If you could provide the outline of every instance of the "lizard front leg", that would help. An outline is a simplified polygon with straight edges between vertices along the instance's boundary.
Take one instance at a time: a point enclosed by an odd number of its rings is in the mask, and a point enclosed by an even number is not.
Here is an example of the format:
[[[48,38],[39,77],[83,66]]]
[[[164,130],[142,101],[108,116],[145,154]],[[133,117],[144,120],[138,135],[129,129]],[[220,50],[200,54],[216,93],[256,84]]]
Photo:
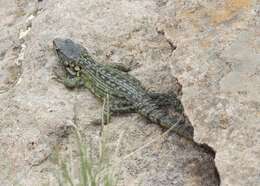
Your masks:
[[[128,74],[128,72],[132,70],[133,68],[133,66],[121,63],[112,63],[104,65],[107,67],[105,68],[110,68],[112,70],[117,70],[122,72],[123,74],[124,72],[124,76],[126,76],[131,82],[137,86],[142,86],[140,81],[136,78]]]
[[[107,67],[114,68],[121,71],[126,72],[130,72],[132,69],[130,65],[128,65],[121,63],[109,63],[111,64],[106,64]]]
[[[79,76],[75,76],[67,75],[64,77],[63,77],[60,75],[56,73],[53,74],[55,75],[51,78],[53,79],[60,83],[64,84],[66,87],[71,89],[76,88],[82,87],[84,84],[84,83],[80,77]]]
[[[72,88],[70,89],[82,87],[84,84],[82,80],[78,77],[71,77],[73,78],[68,77],[63,80],[63,84],[68,88]]]

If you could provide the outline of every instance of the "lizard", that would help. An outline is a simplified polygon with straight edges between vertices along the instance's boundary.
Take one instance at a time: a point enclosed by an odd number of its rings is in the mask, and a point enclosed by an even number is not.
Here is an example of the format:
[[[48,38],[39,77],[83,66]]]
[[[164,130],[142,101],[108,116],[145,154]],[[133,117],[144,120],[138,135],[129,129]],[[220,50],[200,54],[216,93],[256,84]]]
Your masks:
[[[130,71],[127,67],[120,63],[112,64],[102,64],[95,61],[86,48],[70,39],[55,38],[53,41],[53,47],[55,52],[58,57],[59,62],[64,69],[67,76],[63,78],[56,76],[67,88],[75,88],[84,87],[88,89],[105,104],[103,117],[109,119],[104,121],[110,121],[110,116],[114,113],[125,113],[136,112],[148,119],[153,123],[157,123],[162,127],[167,129],[171,128],[175,133],[189,140],[193,140],[193,136],[194,134],[192,126],[186,124],[183,114],[183,107],[181,101],[178,99],[176,94],[171,94],[151,92],[147,91],[142,85],[140,81],[128,73]],[[160,107],[168,104],[173,104],[175,111],[180,114],[174,115],[170,114]]]

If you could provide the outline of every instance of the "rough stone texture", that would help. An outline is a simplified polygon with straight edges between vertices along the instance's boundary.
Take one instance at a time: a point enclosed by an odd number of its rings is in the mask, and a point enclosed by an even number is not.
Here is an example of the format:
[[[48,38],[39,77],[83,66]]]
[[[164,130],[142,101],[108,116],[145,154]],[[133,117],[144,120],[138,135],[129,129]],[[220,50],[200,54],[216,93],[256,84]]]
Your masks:
[[[219,171],[222,185],[259,185],[260,181],[260,111],[260,78],[259,74],[260,64],[260,40],[259,3],[257,7],[256,2],[243,0],[239,1],[234,0],[216,4],[203,1],[199,3],[183,5],[175,4],[177,12],[173,11],[166,11],[165,16],[159,28],[169,40],[172,40],[177,43],[178,48],[171,59],[172,71],[178,78],[183,87],[183,102],[185,106],[187,114],[192,122],[195,129],[195,141],[207,143],[216,150],[216,165]]]
[[[221,185],[254,185],[260,184],[260,101],[260,65],[259,60],[260,54],[259,24],[260,8],[255,1],[242,0],[202,1],[132,0],[65,0],[61,1],[55,0],[34,1],[30,0],[0,0],[0,117],[0,179],[1,185],[17,184],[22,185],[55,185],[52,169],[54,165],[50,159],[54,147],[65,138],[63,129],[77,120],[77,124],[85,135],[87,140],[96,144],[99,138],[100,127],[91,125],[90,121],[98,117],[102,106],[87,90],[70,91],[51,78],[54,70],[58,69],[57,60],[52,50],[52,40],[56,37],[69,37],[83,44],[92,53],[94,58],[102,63],[119,62],[138,64],[131,74],[141,80],[145,87],[158,91],[165,92],[176,88],[176,76],[182,85],[182,99],[186,113],[195,129],[195,138],[197,142],[210,144],[216,152],[216,164],[221,180]],[[127,159],[120,165],[119,178],[119,185],[185,185],[189,186],[218,185],[218,178],[213,157],[194,145],[189,144],[174,134],[165,140],[158,140]],[[108,141],[112,148],[118,143],[119,136],[123,135],[120,145],[119,158],[124,156],[150,141],[162,132],[158,126],[150,124],[135,114],[115,117],[108,126]]]

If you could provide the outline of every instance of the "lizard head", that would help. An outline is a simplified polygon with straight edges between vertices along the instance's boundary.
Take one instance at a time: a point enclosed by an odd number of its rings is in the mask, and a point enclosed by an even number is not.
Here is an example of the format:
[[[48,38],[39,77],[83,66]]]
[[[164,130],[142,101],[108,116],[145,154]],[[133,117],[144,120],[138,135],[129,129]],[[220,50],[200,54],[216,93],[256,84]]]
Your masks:
[[[53,40],[53,47],[59,59],[59,61],[64,68],[72,75],[75,75],[77,72],[78,67],[78,62],[81,56],[88,53],[86,49],[82,46],[81,45],[74,42],[70,39],[65,39],[57,38]]]
[[[62,66],[66,69],[69,74],[73,75],[77,74],[77,70],[78,72],[82,66],[94,65],[96,63],[95,62],[88,52],[86,48],[85,48],[79,44],[74,42],[70,39],[65,39],[57,38],[53,40],[53,47],[57,55]]]
[[[88,51],[82,46],[74,42],[70,39],[65,39],[57,38],[53,40],[53,47],[57,54],[62,65],[67,66],[67,67],[71,65],[76,65],[76,63],[80,58],[82,53],[86,53]]]

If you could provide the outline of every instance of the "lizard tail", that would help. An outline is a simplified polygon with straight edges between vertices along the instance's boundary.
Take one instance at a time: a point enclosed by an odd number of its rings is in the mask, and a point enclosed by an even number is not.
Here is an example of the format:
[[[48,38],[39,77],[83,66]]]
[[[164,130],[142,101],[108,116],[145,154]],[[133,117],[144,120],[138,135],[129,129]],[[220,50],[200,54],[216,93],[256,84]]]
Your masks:
[[[177,116],[170,115],[164,111],[160,109],[157,105],[152,103],[149,99],[143,99],[143,101],[141,105],[139,105],[138,109],[142,115],[149,119],[151,121],[155,123],[157,123],[161,126],[165,128],[170,129],[179,135],[184,137],[190,140],[193,140],[194,132],[193,126],[186,124],[185,119],[181,114],[175,115]]]
[[[185,139],[193,140],[194,134],[194,128],[190,125],[186,124],[184,117],[182,115],[176,116],[167,115],[167,116],[161,118],[160,121],[160,125],[163,126],[167,128],[171,128],[173,132],[174,132],[181,136],[187,138]]]

